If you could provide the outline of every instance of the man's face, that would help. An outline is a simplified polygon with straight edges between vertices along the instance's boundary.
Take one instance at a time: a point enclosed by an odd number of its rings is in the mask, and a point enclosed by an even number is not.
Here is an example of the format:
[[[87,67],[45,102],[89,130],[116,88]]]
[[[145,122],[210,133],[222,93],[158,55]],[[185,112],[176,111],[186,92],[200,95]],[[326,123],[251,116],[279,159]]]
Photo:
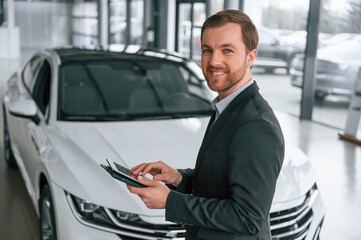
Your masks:
[[[251,79],[250,70],[256,55],[256,50],[252,50],[247,54],[245,45],[243,42],[241,28],[239,24],[233,23],[227,23],[226,25],[214,28],[206,28],[203,33],[202,42],[202,70],[210,89],[214,91],[218,92],[219,96],[221,99],[227,96],[235,90]]]

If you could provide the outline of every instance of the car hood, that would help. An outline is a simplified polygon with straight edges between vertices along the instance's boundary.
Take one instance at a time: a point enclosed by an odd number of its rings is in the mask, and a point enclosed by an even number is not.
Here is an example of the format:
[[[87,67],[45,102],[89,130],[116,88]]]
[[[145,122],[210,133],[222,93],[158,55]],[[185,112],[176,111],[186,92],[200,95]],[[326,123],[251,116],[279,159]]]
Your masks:
[[[53,182],[73,195],[99,205],[114,209],[136,213],[145,216],[164,216],[164,210],[148,210],[136,195],[130,194],[125,184],[114,179],[99,166],[106,163],[106,158],[129,168],[141,163],[161,160],[177,168],[194,168],[197,154],[210,117],[203,118],[195,118],[164,120],[134,121],[128,122],[57,122],[48,130],[53,151],[49,154],[48,168]]]
[[[351,41],[346,41],[341,45],[342,47],[342,52],[340,49],[340,44],[329,45],[324,47],[319,48],[317,52],[317,57],[319,60],[323,60],[332,62],[340,64],[345,64],[351,66],[357,66],[355,67],[361,66],[361,47],[360,42],[358,43]]]
[[[316,175],[307,156],[297,147],[293,145],[286,143],[285,155],[283,165],[277,181],[275,193],[273,200],[273,204],[271,210],[273,212],[284,210],[287,206],[287,202],[292,205],[291,201],[295,199],[296,203],[299,199],[304,199],[305,194],[309,191],[316,182]]]
[[[99,165],[106,162],[106,158],[130,168],[140,163],[161,160],[176,168],[193,168],[209,118],[191,118],[185,119],[148,121],[88,123],[58,122],[49,131],[49,136],[53,145],[58,151],[53,150],[49,155],[49,169],[53,182],[72,194],[95,204],[114,209],[135,213],[145,217],[151,217],[160,223],[164,220],[164,210],[149,210],[136,195],[130,193],[124,184],[110,177]],[[304,195],[315,182],[314,173],[307,158],[298,148],[287,144],[286,153],[283,166],[278,180],[273,203],[281,203],[292,199],[296,199]]]

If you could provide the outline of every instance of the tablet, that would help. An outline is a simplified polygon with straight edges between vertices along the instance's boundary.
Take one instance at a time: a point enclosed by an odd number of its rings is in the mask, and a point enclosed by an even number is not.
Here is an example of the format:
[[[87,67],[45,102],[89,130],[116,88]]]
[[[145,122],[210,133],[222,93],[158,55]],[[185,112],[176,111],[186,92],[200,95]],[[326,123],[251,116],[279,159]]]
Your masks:
[[[132,186],[142,188],[147,187],[147,186],[135,179],[129,176],[132,172],[131,170],[121,165],[114,162],[113,162],[115,167],[114,169],[110,163],[109,162],[107,158],[106,160],[108,164],[109,165],[100,164],[101,167],[114,178],[127,184]]]

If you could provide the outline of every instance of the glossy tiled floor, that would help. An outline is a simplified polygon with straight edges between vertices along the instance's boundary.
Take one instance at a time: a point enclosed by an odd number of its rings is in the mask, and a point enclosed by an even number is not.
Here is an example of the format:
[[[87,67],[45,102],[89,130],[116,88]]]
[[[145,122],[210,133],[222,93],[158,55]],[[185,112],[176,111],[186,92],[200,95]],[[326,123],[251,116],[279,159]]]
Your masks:
[[[321,240],[361,240],[361,147],[338,139],[339,129],[310,121],[300,121],[292,111],[298,112],[297,100],[291,100],[298,91],[290,87],[288,82],[269,82],[270,76],[255,76],[263,93],[275,109],[283,111],[278,114],[287,142],[297,145],[308,155],[316,171],[318,178],[318,183],[326,208],[326,217],[321,234]],[[0,240],[18,240],[38,239],[39,235],[37,217],[18,171],[7,169],[2,157],[0,157]],[[12,71],[22,64],[16,61],[0,61],[0,88],[2,93],[4,84]],[[289,95],[278,94],[280,89],[287,91]],[[331,114],[337,120],[337,114]],[[295,104],[295,106],[285,106],[288,104]],[[284,79],[283,75],[276,79]],[[0,136],[0,146],[2,146],[2,140]],[[2,127],[2,112],[0,123]]]

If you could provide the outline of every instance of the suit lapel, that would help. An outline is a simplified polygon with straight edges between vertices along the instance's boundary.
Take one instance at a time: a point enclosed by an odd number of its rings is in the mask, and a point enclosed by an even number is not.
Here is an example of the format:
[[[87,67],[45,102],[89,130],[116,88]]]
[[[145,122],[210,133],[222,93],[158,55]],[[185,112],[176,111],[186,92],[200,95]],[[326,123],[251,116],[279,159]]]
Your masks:
[[[214,138],[228,120],[230,116],[230,112],[226,109],[218,118],[214,123],[215,113],[213,114],[211,119],[209,123],[204,137],[199,151],[198,153],[197,162],[196,160],[195,174],[197,174],[199,167],[201,163],[206,149],[207,149],[209,144]]]
[[[206,136],[212,126],[215,119],[216,113],[215,111],[213,114],[212,114],[207,127],[205,132],[205,136]]]
[[[214,123],[215,116],[214,112],[210,120],[198,154],[195,168],[194,181],[196,177],[200,166],[203,159],[204,154],[210,143],[216,136],[219,132],[227,123],[231,117],[233,112],[235,108],[242,108],[242,105],[247,101],[255,94],[257,93],[259,88],[255,82],[238,95],[227,107],[218,118]]]

